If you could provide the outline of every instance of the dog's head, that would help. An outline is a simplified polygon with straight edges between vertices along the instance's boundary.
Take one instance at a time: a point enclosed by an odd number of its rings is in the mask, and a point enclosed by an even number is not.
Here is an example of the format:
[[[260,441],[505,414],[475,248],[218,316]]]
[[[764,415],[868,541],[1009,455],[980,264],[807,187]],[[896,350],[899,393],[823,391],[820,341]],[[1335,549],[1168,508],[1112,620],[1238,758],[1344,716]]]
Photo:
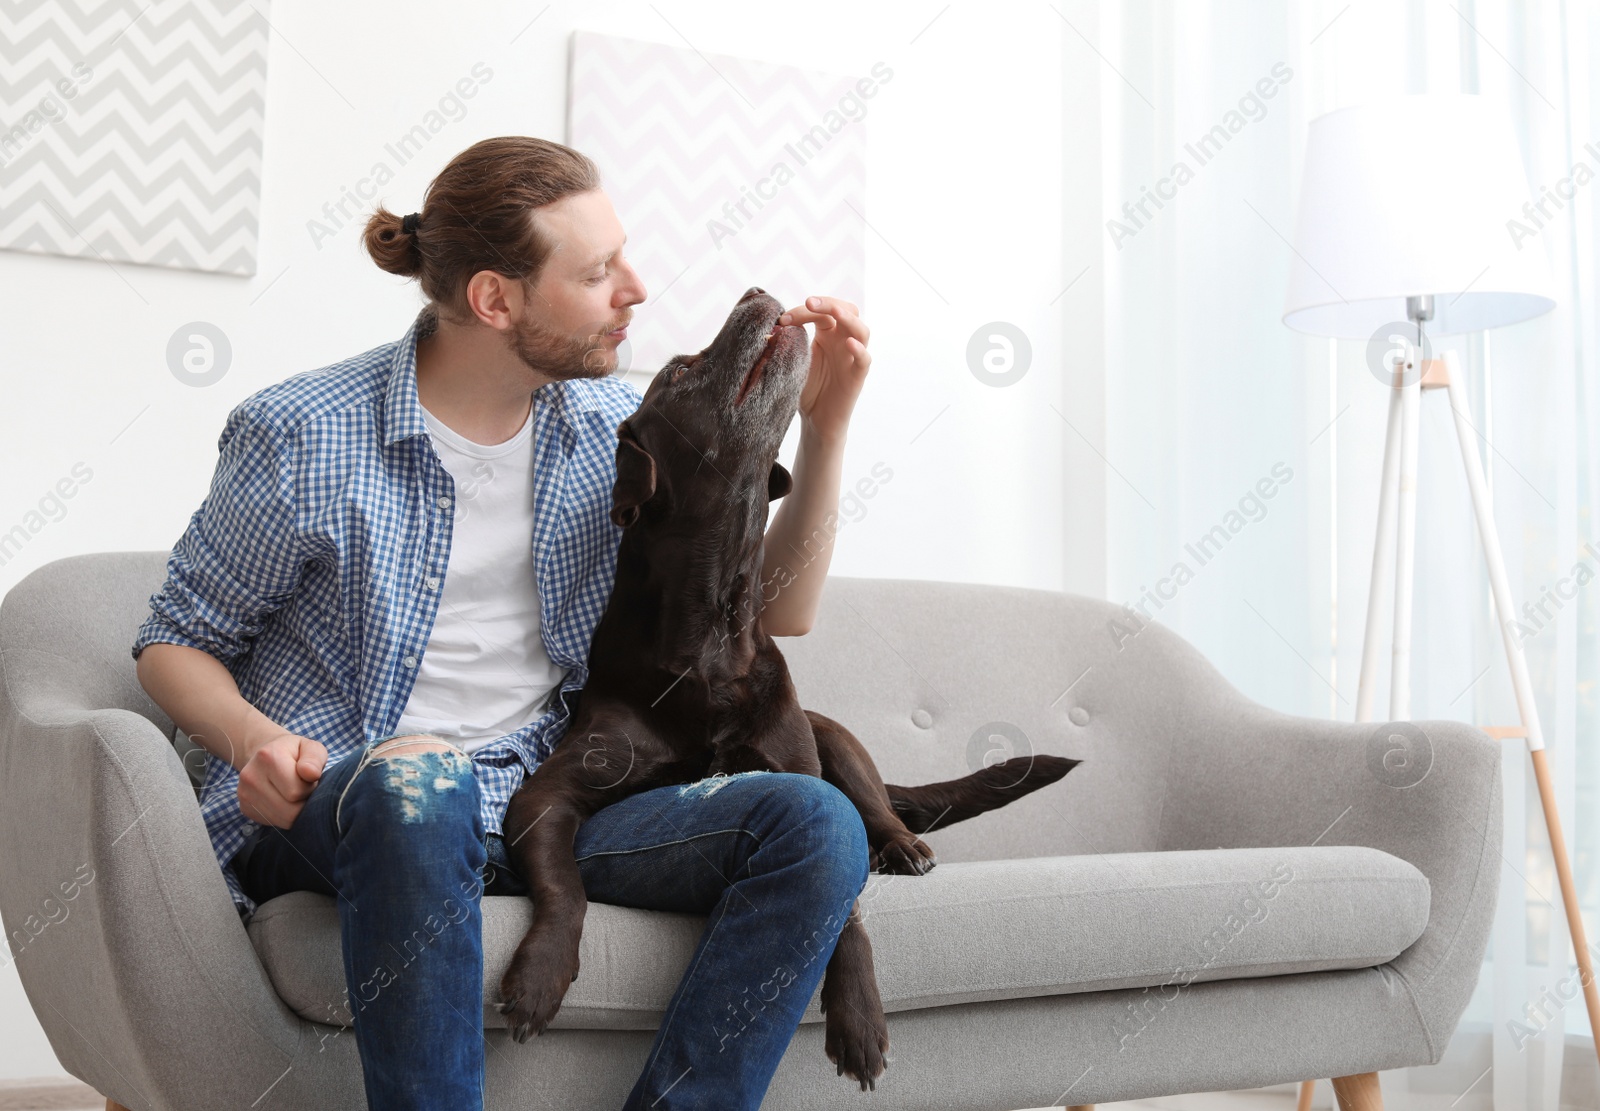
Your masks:
[[[775,458],[796,411],[809,368],[810,346],[803,326],[777,324],[783,305],[755,286],[739,299],[714,341],[697,354],[675,356],[657,373],[636,412],[619,423],[612,520],[624,529],[641,524],[699,529],[726,521],[730,510],[765,520],[766,503],[789,492],[791,475]]]

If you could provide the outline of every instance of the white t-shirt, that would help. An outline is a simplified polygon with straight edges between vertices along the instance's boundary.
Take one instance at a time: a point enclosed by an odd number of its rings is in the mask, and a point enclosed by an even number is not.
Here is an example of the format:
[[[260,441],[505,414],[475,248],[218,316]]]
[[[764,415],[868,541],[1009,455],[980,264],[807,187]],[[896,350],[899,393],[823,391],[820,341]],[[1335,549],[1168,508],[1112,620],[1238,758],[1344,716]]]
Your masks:
[[[469,754],[537,719],[540,704],[562,679],[566,671],[551,660],[542,642],[539,602],[532,551],[534,523],[533,409],[518,434],[498,445],[480,445],[465,438],[422,409],[437,456],[455,481],[455,507],[448,564],[436,618],[408,701],[395,733],[430,733],[455,739]]]

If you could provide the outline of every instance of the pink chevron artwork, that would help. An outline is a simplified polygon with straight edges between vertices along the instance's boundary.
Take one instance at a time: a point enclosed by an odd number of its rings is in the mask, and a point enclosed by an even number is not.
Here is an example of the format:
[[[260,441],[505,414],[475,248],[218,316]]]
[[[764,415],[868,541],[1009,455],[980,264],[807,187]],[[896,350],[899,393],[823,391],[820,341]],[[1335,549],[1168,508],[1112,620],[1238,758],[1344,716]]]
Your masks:
[[[865,116],[878,87],[893,75],[881,62],[860,78],[582,31],[573,34],[566,143],[593,158],[602,170],[603,184],[629,237],[625,254],[645,282],[648,298],[638,306],[617,374],[630,368],[641,389],[671,355],[699,350],[716,334],[734,302],[750,285],[761,286],[789,308],[811,295],[838,296],[867,312],[863,299],[865,239]]]

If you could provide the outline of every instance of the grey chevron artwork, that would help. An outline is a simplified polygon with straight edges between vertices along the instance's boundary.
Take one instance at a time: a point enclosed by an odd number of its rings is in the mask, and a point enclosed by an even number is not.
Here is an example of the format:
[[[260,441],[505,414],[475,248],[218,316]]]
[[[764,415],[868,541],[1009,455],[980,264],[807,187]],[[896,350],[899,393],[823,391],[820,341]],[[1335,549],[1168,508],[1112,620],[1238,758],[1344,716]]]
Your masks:
[[[240,275],[256,273],[268,29],[268,0],[0,0],[0,248]]]

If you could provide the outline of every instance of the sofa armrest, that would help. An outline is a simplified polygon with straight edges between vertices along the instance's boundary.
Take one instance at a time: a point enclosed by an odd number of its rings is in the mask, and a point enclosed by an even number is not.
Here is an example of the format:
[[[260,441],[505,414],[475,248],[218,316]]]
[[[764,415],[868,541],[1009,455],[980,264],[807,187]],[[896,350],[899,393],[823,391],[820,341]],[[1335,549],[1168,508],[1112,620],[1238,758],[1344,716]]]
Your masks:
[[[244,1106],[272,1086],[294,1059],[308,1027],[279,1000],[239,918],[213,854],[188,777],[170,743],[151,721],[127,709],[66,709],[49,722],[29,717],[6,690],[0,690],[0,911],[21,981],[58,1057],[70,1072],[122,1102],[149,1107]]]
[[[1162,849],[1295,845],[1361,845],[1378,849],[1414,864],[1430,881],[1430,912],[1424,934],[1389,965],[1410,993],[1437,1062],[1478,982],[1498,894],[1502,837],[1502,754],[1499,744],[1474,727],[1455,721],[1356,724],[1286,715],[1255,704],[1229,687],[1171,740],[1168,785],[1159,834]]]

